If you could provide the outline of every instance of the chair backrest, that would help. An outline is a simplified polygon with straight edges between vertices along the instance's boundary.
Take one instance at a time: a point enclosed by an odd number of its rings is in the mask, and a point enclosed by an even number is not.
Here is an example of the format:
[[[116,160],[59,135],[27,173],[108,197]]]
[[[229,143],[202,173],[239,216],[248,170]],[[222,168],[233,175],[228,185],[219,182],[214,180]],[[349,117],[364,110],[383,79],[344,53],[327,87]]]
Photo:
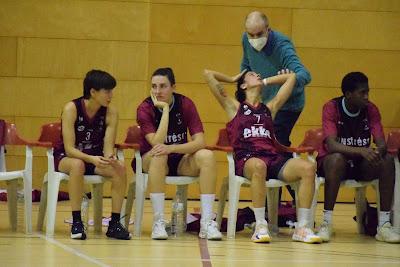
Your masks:
[[[323,145],[324,135],[323,137],[323,132],[322,128],[316,128],[318,129],[314,129],[308,130],[305,134],[305,136],[303,142],[298,146],[301,147],[311,147],[317,150]]]
[[[58,143],[61,139],[61,123],[59,122],[53,122],[55,123],[50,123],[42,125],[41,129],[41,133],[39,139],[40,142],[50,142],[54,145],[53,146]]]
[[[388,135],[387,141],[387,145],[388,149],[396,149],[394,150],[400,149],[400,130],[399,129],[391,131]]]
[[[3,145],[27,145],[28,143],[29,142],[25,140],[19,136],[17,129],[15,124],[11,123],[5,123],[5,129],[3,139]]]
[[[136,125],[135,125],[128,128],[126,137],[124,143],[133,144],[139,144],[140,139],[141,135],[141,133],[140,126]]]

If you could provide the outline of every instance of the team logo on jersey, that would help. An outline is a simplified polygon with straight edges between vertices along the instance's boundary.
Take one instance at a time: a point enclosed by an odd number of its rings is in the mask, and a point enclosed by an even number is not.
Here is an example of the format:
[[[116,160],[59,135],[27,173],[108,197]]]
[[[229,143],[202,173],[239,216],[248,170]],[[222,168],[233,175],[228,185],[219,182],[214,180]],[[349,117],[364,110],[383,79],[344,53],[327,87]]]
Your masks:
[[[249,109],[245,111],[244,110],[244,115],[250,115],[251,114],[251,110]]]
[[[177,113],[176,116],[177,120],[177,124],[180,125],[182,124],[181,113]]]
[[[244,128],[243,131],[243,137],[245,138],[256,137],[260,137],[272,139],[270,133],[270,131],[266,129],[262,126],[254,127],[256,126],[251,126],[251,128]]]
[[[77,130],[81,132],[85,130],[85,126],[83,125],[79,125],[81,126],[78,126]]]

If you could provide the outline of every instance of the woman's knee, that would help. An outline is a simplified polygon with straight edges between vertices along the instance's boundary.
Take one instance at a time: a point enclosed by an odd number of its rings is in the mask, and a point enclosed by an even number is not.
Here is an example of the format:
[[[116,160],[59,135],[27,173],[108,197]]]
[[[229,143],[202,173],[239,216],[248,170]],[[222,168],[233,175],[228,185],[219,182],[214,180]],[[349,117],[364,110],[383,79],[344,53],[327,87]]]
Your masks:
[[[85,172],[85,162],[83,160],[79,159],[71,159],[70,168],[71,166],[70,173],[70,174],[77,175],[81,175],[83,176]]]
[[[196,161],[200,167],[204,165],[210,166],[211,165],[216,165],[216,162],[214,154],[211,150],[205,149],[201,149],[196,152],[194,156],[195,156]]]

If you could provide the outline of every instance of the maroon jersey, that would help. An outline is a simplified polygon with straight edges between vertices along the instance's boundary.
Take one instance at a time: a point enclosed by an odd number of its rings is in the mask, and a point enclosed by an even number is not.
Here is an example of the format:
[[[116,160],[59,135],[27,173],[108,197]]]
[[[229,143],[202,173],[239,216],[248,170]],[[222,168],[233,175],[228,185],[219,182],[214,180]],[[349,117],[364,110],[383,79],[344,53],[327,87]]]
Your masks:
[[[336,141],[344,145],[355,147],[369,147],[371,143],[371,133],[374,138],[383,138],[384,136],[382,127],[380,114],[377,107],[373,103],[369,102],[365,108],[361,109],[359,113],[355,116],[348,115],[344,108],[344,97],[337,98],[334,98],[324,105],[322,124],[325,139],[330,136],[336,136]],[[328,154],[326,144],[325,144],[319,150],[318,157],[321,158]]]
[[[276,148],[274,146],[274,141],[275,139],[273,129],[273,123],[271,113],[267,106],[261,102],[256,108],[247,103],[241,103],[237,113],[231,121],[227,123],[227,130],[229,138],[235,153],[235,159],[240,159],[250,152],[260,155],[266,155],[277,154]]]
[[[77,117],[74,125],[75,135],[75,147],[82,152],[91,155],[96,155],[98,156],[103,155],[103,151],[104,139],[106,127],[106,118],[107,108],[102,106],[92,118],[88,117],[85,106],[83,96],[72,101],[76,107],[77,113]],[[65,156],[65,152],[64,147],[61,135],[61,142],[56,145],[54,152],[55,157],[60,156]]]
[[[173,93],[173,102],[170,106],[169,117],[169,122],[167,136],[164,143],[168,145],[173,144],[180,144],[187,143],[187,131],[189,130],[190,135],[192,136],[197,133],[204,132],[201,120],[194,104],[190,99],[180,94]],[[140,104],[137,110],[137,121],[141,129],[141,133],[140,148],[141,154],[145,154],[146,152],[150,151],[152,147],[145,138],[147,134],[156,132],[160,123],[162,111],[155,107],[150,97],[148,97]]]

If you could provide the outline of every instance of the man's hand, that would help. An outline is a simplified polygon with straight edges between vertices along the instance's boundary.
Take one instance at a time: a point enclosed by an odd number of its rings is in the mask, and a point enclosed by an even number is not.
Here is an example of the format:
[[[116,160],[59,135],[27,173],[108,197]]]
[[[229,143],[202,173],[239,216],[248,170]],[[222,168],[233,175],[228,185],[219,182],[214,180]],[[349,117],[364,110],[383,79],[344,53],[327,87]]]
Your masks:
[[[371,148],[368,148],[360,147],[360,155],[364,158],[370,163],[373,165],[375,165],[379,164],[380,160],[382,159],[380,155],[379,151]]]
[[[277,72],[278,75],[282,74],[286,74],[293,73],[293,71],[286,68],[287,69],[283,69]]]
[[[151,149],[150,154],[152,156],[158,156],[167,155],[173,152],[172,145],[158,144]]]

